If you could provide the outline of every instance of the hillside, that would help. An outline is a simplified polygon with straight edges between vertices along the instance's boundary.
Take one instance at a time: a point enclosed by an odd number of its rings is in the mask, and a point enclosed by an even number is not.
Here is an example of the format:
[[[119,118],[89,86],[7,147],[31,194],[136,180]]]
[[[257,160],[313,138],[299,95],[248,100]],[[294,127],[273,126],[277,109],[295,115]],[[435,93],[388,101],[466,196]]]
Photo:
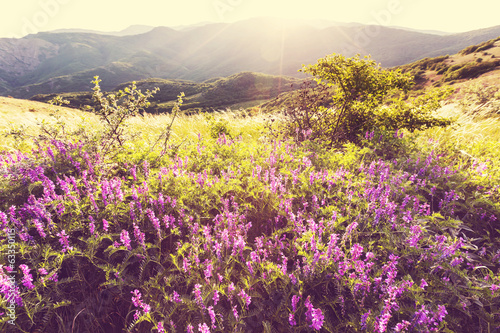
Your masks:
[[[385,67],[397,66],[427,57],[454,53],[470,45],[486,41],[500,35],[500,26],[457,34],[439,35],[393,28],[356,25],[316,26],[306,23],[294,24],[272,19],[252,19],[240,22],[209,24],[182,30],[160,27],[139,35],[117,36],[78,32],[72,33],[41,33],[18,39],[0,39],[0,94],[26,98],[37,94],[58,93],[88,90],[91,79],[98,74],[103,80],[103,88],[109,90],[124,82],[152,78],[188,80],[202,82],[211,78],[228,76],[244,71],[252,71],[275,75],[299,76],[297,70],[303,63],[311,63],[327,54],[338,52],[351,56],[357,53],[370,54]]]
[[[456,54],[424,59],[410,64],[398,67],[404,72],[413,74],[418,88],[431,86],[452,85],[461,83],[465,81],[483,76],[495,77],[500,78],[500,37],[479,44],[469,46]]]
[[[216,78],[199,83],[191,81],[179,80],[151,79],[141,80],[136,82],[137,87],[143,91],[152,90],[157,87],[161,90],[151,99],[152,104],[148,112],[169,112],[178,96],[182,91],[185,95],[183,110],[205,109],[215,110],[243,106],[248,107],[257,105],[263,102],[276,97],[280,94],[293,89],[292,84],[300,81],[291,77],[266,75],[261,73],[243,72],[224,78]],[[86,105],[93,105],[92,92],[76,92],[78,93],[50,94],[33,95],[32,100],[46,102],[59,95],[70,102],[70,106],[74,108],[81,108]],[[129,86],[132,82],[128,82],[119,85],[112,90],[116,91]]]
[[[500,85],[500,37],[478,44],[468,46],[455,54],[436,57],[429,57],[404,65],[395,67],[392,69],[399,69],[404,73],[413,74],[415,83],[413,90],[416,91],[432,87],[451,86],[455,88],[454,99],[459,99],[463,96],[460,92],[463,87],[470,86],[475,83],[481,86],[496,86]],[[293,92],[287,92],[282,94],[273,100],[265,102],[260,106],[262,110],[269,111],[280,109],[297,95]]]

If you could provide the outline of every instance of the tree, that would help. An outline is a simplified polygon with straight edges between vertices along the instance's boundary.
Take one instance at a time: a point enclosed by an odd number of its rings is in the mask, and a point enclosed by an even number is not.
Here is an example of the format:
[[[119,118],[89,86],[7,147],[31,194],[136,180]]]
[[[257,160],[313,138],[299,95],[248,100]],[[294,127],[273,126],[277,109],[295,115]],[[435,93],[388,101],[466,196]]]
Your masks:
[[[397,128],[398,124],[386,117],[399,117],[401,112],[412,113],[412,130],[421,128],[413,125],[422,123],[429,126],[449,124],[440,120],[435,123],[428,113],[436,110],[439,104],[433,109],[425,109],[426,114],[423,119],[418,113],[422,108],[409,102],[404,109],[401,105],[401,99],[392,105],[397,105],[397,109],[387,113],[387,107],[381,108],[391,95],[397,91],[407,93],[413,84],[412,77],[399,71],[382,69],[376,62],[367,57],[362,58],[358,55],[351,58],[347,58],[339,54],[333,54],[319,60],[316,64],[305,66],[299,71],[313,75],[317,85],[310,85],[298,93],[294,101],[284,109],[285,121],[281,128],[282,133],[293,136],[298,142],[306,139],[319,140],[331,146],[335,144],[342,144],[346,142],[357,142],[361,136],[375,127],[389,129]],[[320,98],[320,103],[314,102]]]

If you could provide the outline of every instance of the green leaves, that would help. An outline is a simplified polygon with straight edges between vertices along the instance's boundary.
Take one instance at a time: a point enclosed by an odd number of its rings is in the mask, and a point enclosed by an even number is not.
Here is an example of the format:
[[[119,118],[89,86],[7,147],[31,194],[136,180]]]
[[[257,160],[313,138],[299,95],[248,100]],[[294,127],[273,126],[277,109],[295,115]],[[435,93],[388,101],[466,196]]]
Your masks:
[[[397,91],[406,94],[413,85],[412,78],[409,74],[402,74],[400,70],[395,71],[383,69],[368,57],[361,58],[357,55],[351,58],[347,58],[339,54],[333,54],[319,60],[316,64],[304,66],[300,71],[313,75],[317,85],[310,84],[304,87],[284,111],[285,119],[281,122],[274,126],[279,129],[282,134],[292,137],[297,141],[315,140],[329,146],[335,145],[340,146],[345,143],[352,142],[359,143],[361,135],[376,130],[386,130],[407,129],[411,131],[437,126],[447,126],[452,122],[448,119],[436,118],[432,113],[440,106],[439,102],[450,93],[446,92],[432,92],[427,95],[412,100],[394,99],[388,106],[384,106],[390,95]]]

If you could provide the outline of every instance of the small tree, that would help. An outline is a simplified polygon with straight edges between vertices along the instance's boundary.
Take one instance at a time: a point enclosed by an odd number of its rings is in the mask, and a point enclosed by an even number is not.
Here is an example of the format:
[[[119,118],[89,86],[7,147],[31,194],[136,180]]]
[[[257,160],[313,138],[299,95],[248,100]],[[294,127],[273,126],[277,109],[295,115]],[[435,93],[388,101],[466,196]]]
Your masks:
[[[104,146],[102,151],[107,152],[117,146],[122,147],[125,141],[125,132],[126,120],[132,116],[136,115],[150,106],[149,99],[160,89],[156,88],[152,91],[147,90],[145,94],[138,90],[135,81],[128,87],[115,93],[109,94],[105,96],[101,89],[99,84],[101,81],[97,75],[92,82],[94,85],[93,92],[93,98],[97,106],[94,111],[101,119],[105,129],[103,135]]]
[[[393,92],[397,91],[405,93],[413,86],[412,77],[399,71],[385,70],[368,57],[360,58],[359,54],[350,59],[338,54],[334,54],[318,60],[316,64],[304,66],[300,71],[313,75],[317,85],[306,88],[309,92],[300,92],[297,98],[302,101],[292,103],[284,110],[285,121],[281,126],[281,132],[294,137],[298,142],[306,139],[319,140],[331,146],[335,144],[342,144],[346,142],[357,142],[361,135],[379,126],[388,129],[398,128],[399,124],[385,117],[398,117],[402,113],[412,113],[411,130],[423,128],[422,123],[427,126],[445,125],[449,122],[433,122],[434,117],[429,117],[429,112],[435,111],[439,106],[439,102],[435,108],[425,110],[425,116],[418,113],[423,110],[422,106],[409,104],[405,107],[395,103],[398,107],[392,112],[378,112]],[[321,97],[321,103],[315,103],[313,99]]]

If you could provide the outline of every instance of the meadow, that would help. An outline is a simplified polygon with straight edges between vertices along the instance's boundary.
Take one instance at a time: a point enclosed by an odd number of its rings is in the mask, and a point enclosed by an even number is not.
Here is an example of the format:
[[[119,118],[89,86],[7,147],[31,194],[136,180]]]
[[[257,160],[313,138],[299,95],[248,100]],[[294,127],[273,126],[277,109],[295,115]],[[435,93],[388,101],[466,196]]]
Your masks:
[[[68,122],[62,117],[49,117],[42,126],[5,130],[0,158],[0,224],[1,230],[0,287],[0,330],[4,332],[436,332],[498,332],[500,328],[500,120],[497,115],[472,114],[455,104],[441,108],[442,115],[455,119],[451,125],[420,130],[368,131],[355,143],[347,143],[335,148],[325,146],[303,133],[304,141],[270,135],[268,124],[281,121],[279,117],[256,112],[233,111],[185,116],[176,112],[158,117],[146,114],[127,117],[114,129],[94,115]]]

